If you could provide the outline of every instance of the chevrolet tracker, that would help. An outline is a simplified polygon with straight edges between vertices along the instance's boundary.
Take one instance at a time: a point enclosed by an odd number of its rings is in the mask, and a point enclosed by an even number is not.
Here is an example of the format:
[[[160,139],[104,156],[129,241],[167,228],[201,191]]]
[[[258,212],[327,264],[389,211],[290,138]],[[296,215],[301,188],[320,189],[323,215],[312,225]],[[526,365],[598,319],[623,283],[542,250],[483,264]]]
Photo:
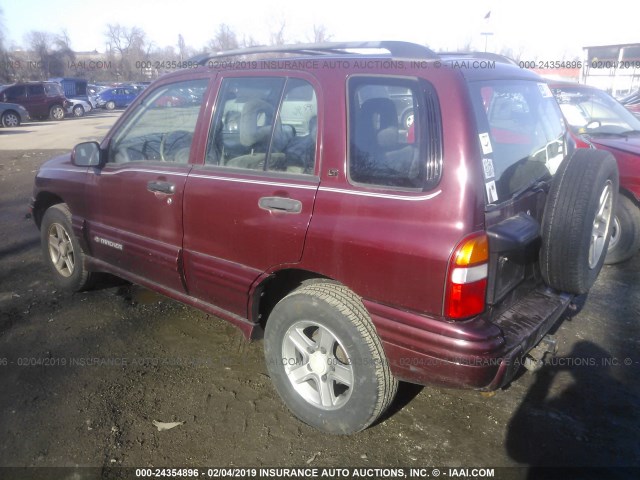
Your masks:
[[[480,54],[437,54],[422,46],[401,42],[354,42],[253,48],[203,56],[194,60],[201,66],[164,75],[137,97],[101,142],[81,143],[69,154],[47,161],[36,174],[32,215],[41,232],[43,254],[58,285],[70,290],[88,289],[97,271],[113,274],[220,317],[239,327],[248,338],[263,338],[267,369],[279,396],[299,419],[324,431],[345,434],[362,430],[376,421],[393,400],[399,380],[486,390],[499,389],[512,379],[531,350],[536,349],[576,295],[585,294],[595,282],[606,255],[619,187],[617,164],[607,151],[575,149],[550,89],[540,77],[502,58]],[[454,65],[481,60],[488,68],[459,68]],[[242,69],[241,61],[258,58],[275,61],[250,63]],[[305,64],[305,69],[279,68],[296,64]]]

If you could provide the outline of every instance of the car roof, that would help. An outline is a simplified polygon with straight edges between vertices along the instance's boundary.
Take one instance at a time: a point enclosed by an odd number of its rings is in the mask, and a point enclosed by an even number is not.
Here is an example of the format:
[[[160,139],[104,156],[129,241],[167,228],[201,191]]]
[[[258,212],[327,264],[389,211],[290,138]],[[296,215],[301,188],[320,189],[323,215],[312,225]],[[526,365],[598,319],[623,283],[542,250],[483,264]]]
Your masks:
[[[540,80],[539,76],[532,71],[520,68],[514,60],[504,56],[487,52],[450,52],[438,53],[425,46],[409,42],[397,41],[365,41],[361,42],[328,42],[313,44],[298,44],[274,46],[260,46],[210,53],[205,53],[192,58],[187,62],[204,66],[214,61],[243,57],[264,60],[287,60],[291,61],[312,59],[341,60],[415,60],[431,62],[439,62],[454,69],[459,69],[464,77],[470,81],[482,79],[517,79]],[[461,62],[481,67],[479,68],[459,68]],[[219,66],[213,67],[219,70],[225,70],[223,60]],[[232,59],[226,63],[233,64]]]

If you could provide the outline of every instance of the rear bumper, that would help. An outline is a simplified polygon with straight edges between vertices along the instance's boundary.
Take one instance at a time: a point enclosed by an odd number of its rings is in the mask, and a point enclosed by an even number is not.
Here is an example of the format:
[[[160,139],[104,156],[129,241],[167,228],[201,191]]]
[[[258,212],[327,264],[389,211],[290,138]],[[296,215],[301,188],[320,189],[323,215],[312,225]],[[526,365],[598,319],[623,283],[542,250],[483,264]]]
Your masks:
[[[491,322],[480,316],[464,322],[447,322],[402,311],[365,301],[380,336],[393,373],[398,379],[419,384],[436,384],[455,387],[488,390],[495,390],[507,384],[519,370],[523,357],[537,344],[559,319],[574,296],[540,287],[519,300]]]

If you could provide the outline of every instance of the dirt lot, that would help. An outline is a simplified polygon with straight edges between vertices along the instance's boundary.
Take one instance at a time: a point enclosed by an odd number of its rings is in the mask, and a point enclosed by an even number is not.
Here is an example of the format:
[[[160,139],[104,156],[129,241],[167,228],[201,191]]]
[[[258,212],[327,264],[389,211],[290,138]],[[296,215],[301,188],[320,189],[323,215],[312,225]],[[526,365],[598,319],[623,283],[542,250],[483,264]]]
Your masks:
[[[439,466],[443,467],[582,466],[640,466],[640,288],[640,254],[624,266],[605,267],[596,286],[558,330],[559,355],[537,374],[525,373],[506,389],[487,397],[475,392],[403,385],[399,397],[382,423],[349,438],[323,435],[292,418],[279,399],[266,373],[261,342],[247,343],[235,329],[218,319],[131,285],[111,285],[88,293],[68,294],[55,289],[41,259],[38,230],[26,215],[33,177],[39,165],[57,151],[31,149],[42,143],[35,133],[47,125],[34,125],[29,133],[14,134],[0,129],[0,441],[0,466],[186,467],[193,466]],[[86,139],[94,134],[81,131],[82,122],[97,121],[90,118],[61,123],[47,133],[53,138]],[[152,421],[185,423],[168,431],[158,431]],[[512,470],[521,478],[536,478],[532,469]],[[612,470],[605,478],[626,478],[630,471]],[[98,132],[116,116],[92,128]]]

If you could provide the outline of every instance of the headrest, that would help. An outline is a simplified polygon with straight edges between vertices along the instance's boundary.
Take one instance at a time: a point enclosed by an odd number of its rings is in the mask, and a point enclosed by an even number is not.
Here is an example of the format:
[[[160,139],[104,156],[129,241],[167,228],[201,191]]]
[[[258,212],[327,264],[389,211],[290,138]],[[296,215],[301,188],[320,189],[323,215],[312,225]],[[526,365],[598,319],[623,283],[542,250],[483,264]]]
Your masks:
[[[274,107],[267,102],[257,99],[246,102],[242,110],[239,128],[239,139],[241,144],[246,147],[251,147],[258,143],[267,139],[270,135],[274,114]]]

